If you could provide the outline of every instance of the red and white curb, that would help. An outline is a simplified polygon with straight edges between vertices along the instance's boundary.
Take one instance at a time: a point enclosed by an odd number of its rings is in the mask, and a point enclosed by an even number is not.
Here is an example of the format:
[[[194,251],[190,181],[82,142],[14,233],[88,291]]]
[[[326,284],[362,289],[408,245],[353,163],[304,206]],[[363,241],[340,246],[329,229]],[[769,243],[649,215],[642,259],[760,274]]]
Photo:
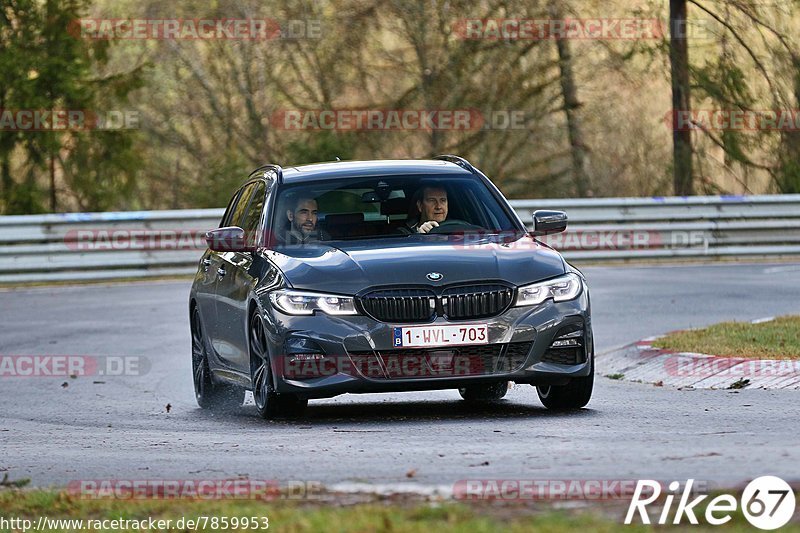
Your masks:
[[[636,381],[680,388],[715,389],[741,388],[780,389],[800,389],[800,359],[773,360],[725,357],[694,353],[670,351],[653,346],[653,342],[661,337],[653,337],[632,344],[598,357],[597,370],[599,374],[629,381]]]

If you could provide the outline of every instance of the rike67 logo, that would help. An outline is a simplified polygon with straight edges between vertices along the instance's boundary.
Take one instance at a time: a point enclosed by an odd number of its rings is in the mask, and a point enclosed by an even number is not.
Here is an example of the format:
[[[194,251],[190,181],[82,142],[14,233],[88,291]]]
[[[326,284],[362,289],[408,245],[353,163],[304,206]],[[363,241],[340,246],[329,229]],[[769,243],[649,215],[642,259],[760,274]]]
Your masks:
[[[729,522],[741,504],[741,512],[752,526],[764,530],[774,530],[787,524],[794,514],[796,502],[794,492],[788,483],[776,476],[763,476],[753,480],[747,485],[742,493],[740,503],[734,496],[727,494],[719,495],[705,503],[704,513],[700,515],[700,510],[696,509],[709,495],[700,495],[690,501],[694,479],[689,479],[684,486],[671,521],[670,517],[675,499],[681,486],[677,480],[669,484],[660,513],[654,512],[654,522],[660,525],[685,523],[684,519],[694,525],[699,524],[698,515],[703,517],[706,523],[712,525],[721,525]],[[632,524],[637,513],[642,524],[651,524],[651,517],[647,507],[659,499],[662,494],[661,484],[653,480],[639,480],[626,515],[624,524]]]

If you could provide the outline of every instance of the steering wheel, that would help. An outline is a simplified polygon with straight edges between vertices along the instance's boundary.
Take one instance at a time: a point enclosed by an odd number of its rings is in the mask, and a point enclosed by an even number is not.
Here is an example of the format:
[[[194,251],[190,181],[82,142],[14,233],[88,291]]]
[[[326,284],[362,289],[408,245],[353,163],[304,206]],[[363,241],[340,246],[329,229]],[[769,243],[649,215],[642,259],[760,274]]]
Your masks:
[[[430,234],[447,233],[463,231],[477,231],[484,230],[484,228],[459,219],[448,219],[441,223],[437,227],[433,227],[428,233]]]

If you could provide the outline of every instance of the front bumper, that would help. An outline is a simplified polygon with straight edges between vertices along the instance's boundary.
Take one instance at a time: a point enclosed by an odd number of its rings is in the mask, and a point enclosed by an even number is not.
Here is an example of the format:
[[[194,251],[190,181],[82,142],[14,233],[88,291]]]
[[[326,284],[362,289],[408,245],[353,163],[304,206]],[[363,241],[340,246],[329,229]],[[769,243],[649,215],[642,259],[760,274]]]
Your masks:
[[[393,347],[394,327],[407,325],[380,322],[366,316],[288,316],[268,306],[265,315],[276,392],[298,394],[308,398],[325,398],[347,393],[393,392],[450,389],[495,381],[511,381],[536,385],[565,385],[571,378],[588,376],[592,370],[593,342],[588,296],[584,290],[576,299],[566,302],[548,301],[538,306],[511,308],[501,315],[488,319],[452,322],[440,317],[431,324],[487,324],[489,345],[398,350]],[[552,350],[551,343],[565,332],[582,328],[581,347],[573,356],[564,356],[565,350]],[[442,355],[449,361],[441,366]]]

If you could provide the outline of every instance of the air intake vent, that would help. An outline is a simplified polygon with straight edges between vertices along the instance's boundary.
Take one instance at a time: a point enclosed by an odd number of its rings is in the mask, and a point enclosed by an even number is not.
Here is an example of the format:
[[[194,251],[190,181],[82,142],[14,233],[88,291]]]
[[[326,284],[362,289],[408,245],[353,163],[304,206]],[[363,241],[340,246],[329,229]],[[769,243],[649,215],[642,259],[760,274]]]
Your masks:
[[[586,361],[584,346],[584,331],[582,323],[568,325],[558,330],[551,344],[542,356],[542,362],[548,362],[557,364],[570,365],[580,364]]]

